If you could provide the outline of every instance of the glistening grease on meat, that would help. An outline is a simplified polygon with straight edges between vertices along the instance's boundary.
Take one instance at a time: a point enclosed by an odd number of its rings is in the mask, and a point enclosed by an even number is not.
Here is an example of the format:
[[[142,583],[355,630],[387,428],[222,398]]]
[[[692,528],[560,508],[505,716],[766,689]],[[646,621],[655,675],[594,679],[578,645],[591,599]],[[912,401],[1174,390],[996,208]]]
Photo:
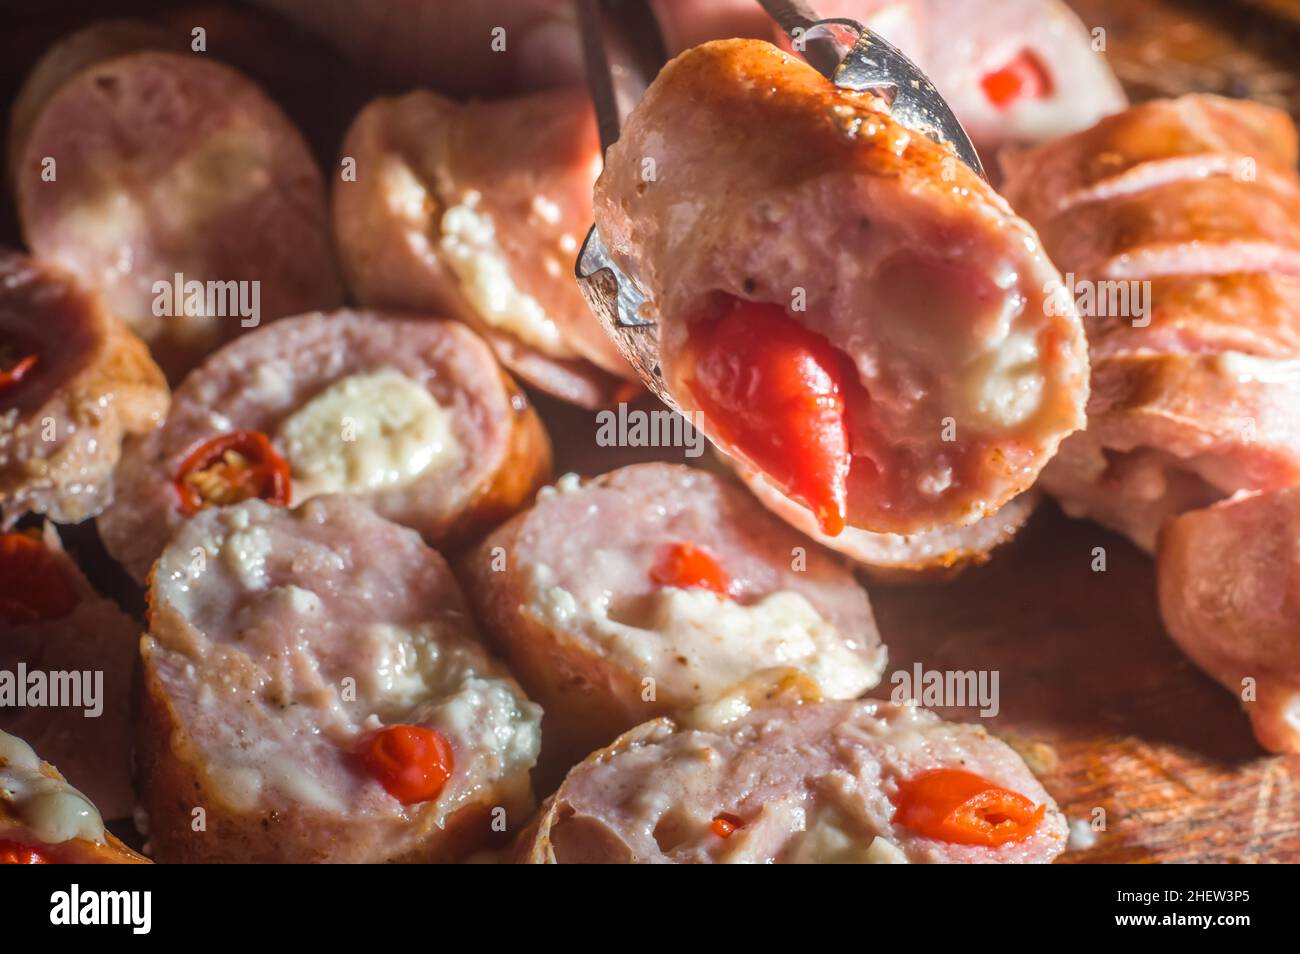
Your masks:
[[[701,428],[719,447],[765,476],[777,490],[811,511],[829,536],[847,527],[899,535],[973,523],[994,512],[1031,484],[1062,438],[1081,426],[1088,379],[1083,330],[1072,304],[1047,290],[1060,279],[1029,227],[947,148],[893,122],[878,98],[837,88],[805,64],[762,41],[732,40],[706,43],[669,62],[631,115],[595,188],[596,226],[613,257],[651,299],[664,390],[682,410],[701,413]],[[624,329],[616,337],[632,353],[644,331]]]

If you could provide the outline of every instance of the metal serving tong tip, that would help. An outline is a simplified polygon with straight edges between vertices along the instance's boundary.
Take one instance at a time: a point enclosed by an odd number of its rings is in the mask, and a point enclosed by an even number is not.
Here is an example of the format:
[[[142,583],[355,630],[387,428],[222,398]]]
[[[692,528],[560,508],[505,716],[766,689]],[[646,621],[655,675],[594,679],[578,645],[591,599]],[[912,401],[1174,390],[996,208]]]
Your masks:
[[[889,105],[890,113],[898,122],[954,149],[958,158],[983,178],[987,178],[972,143],[945,100],[921,70],[897,48],[855,20],[841,18],[821,19],[801,0],[757,0],[767,13],[779,24],[809,63],[837,86],[848,90],[878,92]],[[575,272],[580,288],[596,316],[614,336],[656,392],[663,396],[660,372],[648,342],[631,340],[627,328],[639,336],[655,334],[651,305],[630,278],[615,264],[593,225],[577,257]],[[606,25],[599,0],[576,0],[586,68],[604,150],[618,138],[623,116],[629,109],[625,72],[612,65],[607,46]],[[641,15],[638,32],[645,28],[644,5],[613,2],[624,16],[637,6]]]

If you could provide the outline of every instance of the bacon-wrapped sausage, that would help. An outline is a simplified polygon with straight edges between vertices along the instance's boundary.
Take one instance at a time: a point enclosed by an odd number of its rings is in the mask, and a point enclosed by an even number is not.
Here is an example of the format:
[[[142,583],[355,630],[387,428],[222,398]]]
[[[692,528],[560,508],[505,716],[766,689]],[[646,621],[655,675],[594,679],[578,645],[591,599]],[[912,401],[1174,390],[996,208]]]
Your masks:
[[[1028,487],[1064,437],[1082,425],[1088,374],[1083,332],[1071,301],[1050,308],[1047,287],[1060,279],[1029,227],[948,149],[894,122],[873,95],[840,90],[807,65],[759,40],[710,42],[678,56],[659,74],[612,149],[595,191],[596,226],[613,257],[649,296],[656,329],[620,329],[619,343],[672,403],[700,415],[701,428],[713,441],[815,514],[820,528],[832,537],[848,526],[897,535],[976,522]]]
[[[0,729],[23,737],[60,765],[71,781],[111,819],[129,818],[135,805],[130,779],[130,698],[138,651],[139,624],[121,611],[114,602],[98,595],[64,549],[54,528],[48,523],[43,534],[30,531],[0,533],[0,679],[11,682],[0,696]]]
[[[355,178],[342,178],[334,187],[334,223],[347,282],[360,302],[368,306],[450,314],[473,325],[493,346],[503,363],[525,382],[568,401],[590,407],[604,406],[626,389],[631,370],[589,312],[573,279],[573,262],[591,219],[591,189],[600,167],[600,149],[591,108],[584,95],[573,91],[553,91],[509,101],[460,105],[435,94],[421,91],[373,102],[357,117],[342,147],[344,161],[355,162]]]
[[[1199,95],[1139,105],[1090,129],[1021,154],[1010,161],[1006,192],[1015,207],[1037,226],[1053,259],[1066,271],[1086,315],[1093,367],[1087,431],[1071,438],[1043,473],[1042,484],[1074,515],[1091,517],[1152,551],[1164,520],[1243,489],[1268,490],[1300,482],[1300,261],[1300,180],[1296,174],[1296,132],[1288,117],[1276,109],[1248,102]]]
[[[1289,488],[1223,501],[1205,509],[1190,511],[1169,521],[1160,533],[1157,566],[1161,613],[1169,633],[1197,665],[1239,697],[1261,745],[1273,752],[1300,753],[1300,552],[1300,488]]]
[[[263,321],[341,303],[342,288],[335,265],[322,175],[297,129],[250,79],[205,55],[134,48],[131,39],[75,49],[68,57],[80,69],[37,69],[14,129],[22,138],[11,146],[18,211],[26,243],[38,255],[61,264],[103,294],[109,307],[149,344],[160,365],[174,381],[220,343]]]
[[[197,510],[250,497],[293,505],[318,493],[341,492],[364,498],[382,515],[419,530],[434,546],[467,540],[515,511],[549,478],[550,446],[537,415],[479,337],[458,323],[428,319],[406,319],[366,312],[341,312],[289,318],[230,343],[190,374],[175,393],[172,410],[162,428],[128,447],[118,473],[119,499],[98,521],[107,548],[140,582],[176,526]]]
[[[878,682],[886,658],[866,594],[838,562],[762,510],[741,488],[708,472],[678,465],[655,463],[629,466],[581,484],[573,474],[541,493],[535,505],[491,534],[464,562],[470,594],[489,635],[546,714],[546,767],[566,766],[640,722],[715,698],[754,672],[774,666],[796,666],[810,674],[830,698],[856,698]]]
[[[201,512],[182,527],[152,573],[149,634],[142,641],[144,696],[137,736],[139,775],[153,850],[159,861],[364,862],[455,860],[523,822],[532,802],[529,772],[538,754],[540,711],[482,648],[458,587],[445,562],[412,531],[381,519],[359,501],[327,494],[290,511],[255,500]]]
[[[98,514],[113,496],[113,475],[124,437],[157,428],[168,408],[167,384],[142,342],[105,308],[100,298],[81,287],[70,274],[41,261],[0,249],[0,527],[9,526],[26,512],[43,513],[59,523],[75,523]]]
[[[148,863],[146,859],[133,852],[105,829],[101,815],[91,800],[67,783],[55,767],[41,760],[30,746],[19,737],[0,731],[0,864],[125,864]]]
[[[1066,841],[1065,817],[1014,751],[978,726],[947,723],[926,710],[871,701],[762,701],[751,706],[742,693],[674,722],[664,717],[638,726],[573,769],[517,846],[520,861],[539,863],[1047,863],[1062,852]],[[765,687],[758,698],[774,694]]]

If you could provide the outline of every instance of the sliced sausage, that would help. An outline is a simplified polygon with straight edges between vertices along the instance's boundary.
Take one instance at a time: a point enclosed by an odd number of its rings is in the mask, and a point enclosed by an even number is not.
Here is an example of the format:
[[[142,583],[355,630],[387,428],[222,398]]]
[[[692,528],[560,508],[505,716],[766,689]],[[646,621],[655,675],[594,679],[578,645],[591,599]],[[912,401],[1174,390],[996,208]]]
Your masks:
[[[1300,177],[1296,175],[1297,136],[1285,113],[1259,104],[1197,95],[1144,104],[1099,122],[1094,128],[1020,154],[1009,164],[1006,195],[1037,226],[1052,257],[1066,272],[1081,303],[1091,294],[1086,323],[1093,359],[1088,429],[1069,439],[1043,473],[1042,483],[1072,515],[1091,517],[1153,552],[1160,527],[1169,517],[1243,490],[1271,490],[1300,482],[1300,433],[1293,413],[1300,396]]]
[[[137,736],[139,775],[154,854],[159,861],[366,862],[455,860],[523,820],[531,805],[530,770],[538,753],[540,711],[481,647],[459,590],[445,562],[412,531],[378,517],[361,502],[328,494],[289,511],[254,500],[201,512],[180,529],[152,574],[150,630],[142,642],[144,693]],[[192,827],[195,817],[205,818],[205,831]]]
[[[745,468],[738,468],[739,475],[761,503],[792,526],[827,547],[850,558],[868,578],[882,582],[906,582],[952,576],[969,566],[982,564],[990,559],[993,550],[1011,540],[1034,512],[1040,495],[1032,489],[1018,496],[994,513],[970,525],[945,528],[908,535],[882,534],[851,528],[834,537],[822,533],[812,512],[779,492],[762,475]]]
[[[1062,852],[1066,841],[1066,819],[1017,754],[979,726],[944,722],[927,710],[872,701],[779,702],[750,706],[738,697],[677,722],[663,717],[635,728],[572,770],[535,824],[523,833],[518,849],[521,861],[538,863],[1047,863]]]
[[[46,96],[17,149],[14,176],[22,232],[32,251],[61,264],[104,294],[107,305],[147,342],[173,381],[218,344],[261,322],[304,311],[336,306],[341,298],[320,171],[296,128],[255,84],[236,71],[201,54],[140,50],[97,61],[73,73]]]
[[[355,161],[355,179],[342,178],[334,187],[334,223],[347,281],[358,301],[369,306],[451,314],[473,325],[492,343],[502,361],[525,382],[568,401],[590,407],[605,405],[626,389],[633,373],[591,314],[575,282],[572,266],[591,220],[591,188],[600,167],[600,148],[591,107],[583,93],[557,90],[508,101],[460,105],[427,91],[371,102],[356,119],[343,144],[344,161]]]
[[[701,429],[725,452],[765,475],[776,488],[815,512],[822,531],[834,536],[846,526],[882,533],[907,534],[978,521],[1028,487],[1064,437],[1082,425],[1087,386],[1085,339],[1073,304],[1046,290],[1060,279],[1028,225],[946,148],[895,123],[873,95],[841,90],[803,63],[761,41],[729,40],[704,44],[677,57],[658,76],[611,151],[595,192],[596,226],[613,257],[650,297],[656,329],[620,329],[619,343],[679,409],[700,414]]]
[[[458,323],[428,319],[405,319],[368,312],[305,315],[281,321],[227,345],[194,371],[176,391],[171,412],[161,429],[128,447],[118,474],[119,498],[98,522],[106,547],[141,582],[175,527],[196,509],[249,496],[294,504],[322,492],[342,492],[364,498],[382,515],[417,529],[435,546],[469,539],[517,510],[549,476],[550,445],[537,415],[479,337]],[[229,473],[230,452],[237,455],[238,473]]]
[[[130,818],[135,802],[130,780],[130,698],[138,651],[139,624],[121,611],[114,602],[98,595],[64,549],[54,528],[48,523],[42,535],[32,531],[0,533],[0,724],[0,730],[20,735],[59,763],[73,784],[86,793],[108,819]]]
[[[1247,495],[1170,519],[1160,536],[1157,563],[1160,609],[1169,634],[1197,665],[1239,698],[1261,745],[1272,752],[1300,754],[1300,578],[1297,549],[1300,538],[1300,487]]]
[[[857,20],[877,32],[913,60],[936,85],[990,167],[1002,145],[1038,142],[1089,127],[1102,117],[1123,110],[1128,103],[1121,86],[1076,14],[1061,0],[1007,0],[985,5],[973,16],[969,0],[821,0],[815,7],[822,18],[845,17]],[[954,35],[956,22],[962,29]]]
[[[160,425],[170,402],[166,382],[141,341],[69,274],[45,262],[0,249],[0,526],[10,526],[26,512],[43,513],[59,523],[75,523],[98,514],[113,496],[113,475],[124,437],[145,433]]]
[[[796,666],[808,672],[832,698],[854,698],[877,684],[886,659],[866,594],[836,560],[765,512],[739,486],[707,472],[678,465],[651,463],[626,467],[581,484],[573,474],[541,493],[535,505],[494,532],[463,562],[469,592],[490,637],[546,714],[546,768],[565,767],[639,722],[714,698],[756,671],[773,666]]]
[[[129,849],[105,829],[100,813],[91,800],[67,783],[55,767],[43,761],[24,740],[0,730],[0,864],[125,864],[148,863],[145,859]]]

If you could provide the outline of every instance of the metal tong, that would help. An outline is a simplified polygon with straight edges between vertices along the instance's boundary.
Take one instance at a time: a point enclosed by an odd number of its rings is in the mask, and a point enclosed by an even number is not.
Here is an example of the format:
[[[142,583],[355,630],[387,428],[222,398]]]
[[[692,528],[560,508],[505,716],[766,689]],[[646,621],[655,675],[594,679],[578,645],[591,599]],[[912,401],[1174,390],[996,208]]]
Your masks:
[[[875,92],[884,97],[895,120],[939,142],[950,143],[959,159],[982,177],[987,178],[972,143],[945,100],[921,70],[897,48],[855,20],[842,18],[820,19],[803,0],[757,0],[767,13],[779,24],[810,64],[835,84],[844,89]],[[657,361],[657,336],[652,307],[633,281],[614,263],[594,225],[585,239],[575,265],[576,279],[594,313],[656,393],[666,398]],[[623,117],[629,109],[625,77],[609,56],[607,13],[639,16],[632,29],[643,36],[647,25],[645,5],[619,0],[576,0],[587,74],[604,150],[618,139]],[[661,43],[659,61],[652,70],[663,66]]]

